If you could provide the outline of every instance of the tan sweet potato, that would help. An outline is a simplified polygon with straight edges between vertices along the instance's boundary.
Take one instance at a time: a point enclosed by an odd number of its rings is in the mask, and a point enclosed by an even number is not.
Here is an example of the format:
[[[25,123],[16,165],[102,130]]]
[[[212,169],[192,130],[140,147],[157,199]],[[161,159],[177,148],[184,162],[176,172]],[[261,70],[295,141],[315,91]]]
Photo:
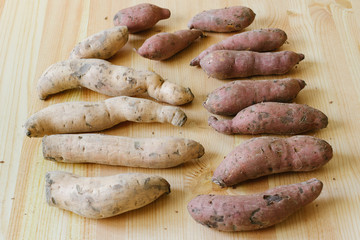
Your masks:
[[[201,59],[211,52],[218,50],[244,50],[260,52],[269,51],[275,50],[283,45],[287,39],[287,35],[283,30],[275,28],[268,29],[264,29],[248,31],[237,34],[227,38],[220,42],[212,45],[208,48],[202,52],[195,58],[191,61],[190,66],[198,66]]]
[[[231,151],[216,169],[213,176],[212,181],[223,187],[231,186],[249,179],[254,179],[263,176],[278,173],[293,171],[293,172],[310,171],[318,169],[328,162],[332,158],[333,154],[331,145],[325,141],[311,136],[296,136],[288,138],[264,137],[254,138],[244,142]]]
[[[40,99],[46,99],[47,96],[72,88],[84,87],[109,96],[135,96],[147,92],[149,96],[159,101],[168,103],[174,105],[181,105],[192,101],[194,96],[189,88],[185,88],[176,84],[164,80],[156,73],[149,71],[140,71],[130,68],[111,64],[105,60],[95,59],[70,59],[53,64],[43,73],[38,82],[37,88]]]
[[[261,134],[265,133],[272,134],[298,134],[310,131],[322,129],[326,127],[328,123],[328,119],[326,115],[320,111],[304,104],[281,103],[271,102],[267,102],[263,103],[259,103],[248,107],[242,110],[231,120],[219,120],[213,116],[209,117],[208,122],[210,126],[220,133],[229,134]]]
[[[119,26],[104,30],[100,32],[90,36],[76,45],[70,54],[70,59],[89,58],[108,59],[114,55],[127,43],[128,39],[128,31],[126,26]]]
[[[150,28],[154,26],[158,21],[169,18],[171,14],[169,9],[159,7],[155,5],[147,3],[143,3],[127,8],[123,9],[116,13],[113,20],[115,26],[124,25],[122,26],[127,26],[130,33],[134,33],[142,31]]]
[[[154,60],[164,60],[169,58],[187,47],[198,38],[204,34],[199,30],[194,29],[192,30],[183,30],[177,31],[173,33],[159,33],[147,39],[143,44],[136,52],[143,57]]]
[[[212,32],[230,32],[239,31],[245,28],[251,24],[255,18],[255,13],[249,8],[241,6],[234,6],[227,8],[219,9],[215,9],[204,11],[196,15],[189,21],[188,26],[191,29],[195,28],[200,30]]]
[[[186,122],[187,117],[183,111],[178,107],[168,106],[164,106],[158,103],[145,99],[126,97],[115,97],[98,102],[70,102],[55,104],[41,110],[30,117],[25,124],[27,137],[41,137],[45,135],[64,133],[69,133],[92,132],[99,131],[110,128],[124,121],[143,122],[165,122],[170,123],[175,126],[181,126]]]
[[[204,153],[204,147],[199,143],[189,139],[174,137],[144,138],[133,138],[107,135],[97,134],[61,134],[57,135],[43,136],[42,145],[43,155],[45,159],[58,162],[73,163],[93,163],[133,167],[154,168],[170,168],[181,164],[192,159],[200,158]]]
[[[98,219],[110,217],[132,210],[137,209],[149,204],[157,199],[165,193],[170,193],[170,185],[164,178],[153,175],[138,173],[129,173],[100,177],[81,177],[67,172],[57,171],[47,173],[45,178],[46,182],[46,200],[49,205],[64,209],[88,218]]]
[[[208,111],[214,114],[225,115],[234,115],[243,109],[251,105],[262,102],[291,102],[304,87],[306,84],[303,80],[288,78],[287,79],[269,80],[261,80],[257,81],[245,80],[233,81],[218,88],[209,94],[203,105]]]
[[[320,194],[323,186],[322,182],[316,179],[312,179],[305,182],[277,187],[258,194],[233,196],[227,195],[200,195],[190,201],[187,207],[190,214],[197,222],[208,227],[221,231],[247,231],[267,228],[283,221],[301,208],[315,200]]]
[[[304,55],[290,51],[270,52],[262,53],[246,51],[222,50],[218,50],[209,53],[200,61],[200,65],[205,72],[210,76],[218,79],[239,78],[260,75],[280,75],[288,72],[297,64],[304,59]]]

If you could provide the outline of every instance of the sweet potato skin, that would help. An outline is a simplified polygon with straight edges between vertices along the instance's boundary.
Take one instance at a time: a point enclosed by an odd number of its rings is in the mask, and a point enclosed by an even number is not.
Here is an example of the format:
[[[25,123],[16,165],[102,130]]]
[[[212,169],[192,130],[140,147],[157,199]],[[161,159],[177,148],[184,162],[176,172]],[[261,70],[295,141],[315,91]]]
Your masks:
[[[252,81],[250,80],[240,80],[227,83],[210,93],[203,105],[210,113],[221,115],[234,115],[243,109],[251,105],[262,102],[291,102],[306,85],[305,81],[298,79],[287,78],[285,79]]]
[[[251,24],[255,18],[255,13],[249,8],[241,6],[234,6],[227,8],[219,9],[215,9],[204,11],[196,15],[189,21],[188,26],[191,29],[195,28],[203,31],[216,32],[230,32],[239,31],[245,28]]]
[[[218,43],[212,45],[199,54],[198,56],[191,61],[190,66],[198,66],[201,59],[211,52],[218,50],[236,50],[238,51],[243,50],[260,52],[271,51],[276,49],[280,47],[284,44],[287,39],[287,35],[283,30],[275,28],[271,28],[267,29],[262,29],[243,32],[229,37],[222,41]]]
[[[158,103],[145,99],[126,97],[115,97],[98,102],[70,102],[55,104],[41,110],[30,117],[25,124],[26,134],[29,137],[41,137],[47,135],[65,133],[95,132],[110,128],[124,121],[143,122],[153,122],[170,123],[175,126],[181,126],[187,121],[187,116],[180,108],[171,106],[164,106]]]
[[[192,30],[180,30],[173,33],[159,33],[147,39],[143,44],[136,52],[143,57],[154,60],[164,60],[169,58],[187,47],[194,41],[203,35],[202,31],[194,29]]]
[[[219,120],[213,116],[209,117],[208,122],[210,126],[220,133],[229,134],[298,134],[310,131],[322,129],[326,127],[328,123],[328,119],[326,115],[320,111],[304,104],[284,103],[267,102],[263,103],[259,103],[248,107],[242,110],[231,120]]]
[[[234,150],[230,152],[216,169],[213,176],[212,181],[221,186],[226,187],[234,185],[250,179],[254,179],[263,176],[272,174],[292,171],[295,172],[316,170],[326,164],[333,157],[333,151],[331,145],[325,141],[311,136],[299,136],[301,135],[288,138],[264,137],[253,138],[237,146]]]
[[[97,134],[58,134],[58,135],[43,136],[42,143],[43,155],[45,159],[58,162],[71,163],[93,163],[122,166],[149,168],[170,168],[181,164],[192,159],[200,158],[204,153],[204,147],[199,143],[193,140],[189,139],[174,137],[148,138],[134,138]]]
[[[127,8],[123,9],[116,13],[113,20],[115,26],[121,26],[119,25],[127,26],[129,33],[134,33],[142,31],[148,29],[152,27],[159,21],[170,17],[171,13],[169,9],[159,7],[155,5],[147,3],[143,3]]]
[[[210,53],[203,58],[200,62],[201,68],[206,72],[208,76],[219,79],[240,78],[259,75],[280,75],[288,72],[297,64],[304,59],[304,55],[289,51],[271,52],[261,53],[248,51],[218,50]]]
[[[266,228],[281,222],[297,211],[301,208],[315,200],[320,194],[323,186],[322,182],[316,179],[311,179],[307,181],[290,185],[284,185],[271,189],[259,194],[234,196],[224,195],[200,195],[190,201],[187,207],[190,214],[197,222],[208,227],[221,231],[248,231]]]
[[[128,173],[102,177],[81,177],[67,172],[57,171],[47,173],[45,178],[46,184],[46,200],[49,205],[70,211],[87,218],[98,219],[110,217],[132,210],[140,208],[154,201],[164,194],[170,192],[170,184],[164,178],[153,175],[138,173]]]

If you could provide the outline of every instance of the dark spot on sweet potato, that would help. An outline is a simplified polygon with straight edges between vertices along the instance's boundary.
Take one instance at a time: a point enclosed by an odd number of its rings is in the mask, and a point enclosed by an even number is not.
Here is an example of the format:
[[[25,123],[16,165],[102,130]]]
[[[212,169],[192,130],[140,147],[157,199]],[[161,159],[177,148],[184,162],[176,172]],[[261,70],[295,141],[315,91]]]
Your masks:
[[[178,148],[175,152],[172,153],[175,155],[180,155],[179,150]]]
[[[298,188],[300,193],[302,194],[303,193],[303,189],[300,187]]]
[[[269,172],[272,172],[273,170],[274,169],[270,167],[269,169],[268,167]]]
[[[137,141],[135,141],[134,144],[135,149],[138,150],[144,150],[140,147],[140,143]]]
[[[267,207],[268,206],[274,203],[275,202],[279,202],[284,199],[282,198],[284,197],[282,197],[277,194],[273,195],[264,195],[263,198],[267,203]]]
[[[202,224],[210,228],[217,228],[218,227],[217,222],[213,222],[207,221]]]
[[[212,221],[219,222],[224,222],[224,216],[219,216],[215,215],[217,216],[210,216],[210,220]]]
[[[55,205],[56,205],[56,202],[54,198],[52,196],[51,198],[51,202]]]
[[[149,177],[145,179],[144,184],[147,185],[149,183],[150,179],[150,177]]]
[[[263,223],[257,220],[255,216],[255,215],[259,210],[260,212],[260,208],[259,208],[255,210],[251,213],[251,215],[249,219],[251,223],[251,224],[262,225],[263,225]]]
[[[121,189],[123,186],[121,184],[117,184],[111,187],[115,190]]]

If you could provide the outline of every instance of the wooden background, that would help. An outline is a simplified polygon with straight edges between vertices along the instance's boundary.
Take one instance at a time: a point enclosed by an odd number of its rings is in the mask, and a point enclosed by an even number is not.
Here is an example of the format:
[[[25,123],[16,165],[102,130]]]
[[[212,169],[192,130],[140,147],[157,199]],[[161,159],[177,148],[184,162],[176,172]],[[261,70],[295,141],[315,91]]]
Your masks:
[[[177,136],[194,139],[204,145],[207,153],[201,158],[172,169],[156,170],[77,164],[60,164],[43,160],[40,138],[28,139],[22,126],[30,115],[51,104],[67,101],[96,101],[106,99],[103,95],[84,89],[73,90],[58,94],[45,101],[38,100],[36,89],[37,79],[49,65],[67,58],[74,45],[83,38],[113,25],[112,18],[118,10],[142,2],[127,0],[102,1],[98,0],[33,0],[0,0],[0,159],[0,238],[5,239],[240,239],[359,239],[360,213],[360,162],[359,157],[360,111],[360,27],[360,0],[228,0],[197,1],[191,0],[172,1],[160,0],[151,3],[169,8],[173,14],[170,19],[161,21],[152,29],[137,35],[131,35],[128,44],[110,61],[115,64],[155,71],[168,80],[191,88],[196,98],[192,103],[182,107],[188,116],[188,121],[182,129],[170,125],[125,123],[104,132],[110,134],[134,137]],[[314,172],[280,174],[249,181],[235,188],[221,189],[210,181],[214,169],[235,146],[250,138],[250,136],[225,136],[214,131],[207,124],[208,112],[201,106],[207,94],[217,87],[227,82],[209,78],[201,69],[189,66],[190,60],[208,46],[233,34],[209,34],[169,60],[162,62],[150,61],[139,56],[132,50],[139,47],[146,38],[161,31],[170,32],[186,28],[188,20],[197,13],[205,9],[220,8],[239,4],[252,8],[257,15],[254,22],[247,30],[272,27],[282,28],[288,35],[288,43],[280,49],[304,53],[307,58],[285,77],[297,77],[306,80],[308,85],[299,95],[295,102],[308,104],[325,112],[329,118],[328,128],[309,134],[327,140],[334,147],[334,157],[326,166]],[[172,193],[145,207],[105,220],[90,220],[46,205],[44,191],[44,178],[46,171],[64,170],[85,176],[100,176],[134,171],[157,174],[167,179],[172,187]],[[315,176],[324,182],[323,191],[317,200],[290,217],[287,221],[265,230],[240,233],[227,233],[214,231],[196,223],[187,212],[186,203],[200,193],[237,194],[250,194],[280,185],[308,180]],[[251,79],[266,79],[264,76]]]

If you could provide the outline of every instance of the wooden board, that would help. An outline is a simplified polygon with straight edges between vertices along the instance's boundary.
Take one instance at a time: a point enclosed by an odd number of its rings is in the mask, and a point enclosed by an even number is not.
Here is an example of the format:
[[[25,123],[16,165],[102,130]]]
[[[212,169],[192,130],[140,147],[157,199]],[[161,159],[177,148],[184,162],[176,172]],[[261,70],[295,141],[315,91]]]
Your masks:
[[[285,0],[171,1],[159,0],[152,3],[169,8],[172,13],[171,18],[160,22],[151,30],[131,36],[126,46],[110,61],[115,64],[141,69],[153,70],[168,80],[191,88],[195,96],[195,101],[182,107],[189,117],[185,127],[180,128],[169,125],[125,123],[103,132],[109,134],[134,137],[177,136],[194,139],[204,145],[206,153],[202,158],[171,169],[158,170],[78,164],[62,164],[46,161],[42,157],[41,138],[28,139],[22,126],[30,115],[51,104],[69,101],[96,101],[108,98],[86,89],[66,91],[42,102],[37,96],[36,85],[39,77],[49,65],[67,58],[74,45],[86,36],[112,26],[113,15],[120,9],[140,3],[134,0],[112,1],[88,0],[81,1],[47,0],[22,1],[18,0],[0,0],[0,100],[1,104],[0,131],[0,239],[240,239],[359,239],[360,235],[360,179],[359,142],[360,126],[360,64],[360,0]],[[280,49],[304,53],[307,58],[285,77],[303,78],[308,84],[295,101],[323,110],[329,117],[329,128],[309,134],[327,140],[334,147],[334,156],[330,163],[315,172],[279,174],[247,182],[235,188],[221,189],[210,181],[214,169],[235,146],[252,137],[250,136],[226,136],[213,131],[207,124],[208,112],[201,106],[207,94],[217,87],[227,82],[209,78],[201,69],[189,66],[190,60],[208,46],[233,34],[208,34],[207,38],[197,41],[188,48],[167,61],[160,62],[147,60],[137,55],[133,48],[139,48],[145,39],[158,32],[170,32],[186,28],[188,20],[197,13],[205,9],[220,8],[238,4],[251,7],[257,15],[255,21],[246,30],[273,27],[281,28],[288,33],[288,43]],[[157,174],[169,180],[172,187],[172,193],[145,207],[105,220],[90,220],[47,205],[44,192],[44,178],[46,171],[63,170],[86,176],[101,176],[134,171]],[[280,185],[304,181],[315,176],[324,182],[324,189],[318,199],[277,226],[259,231],[240,233],[228,233],[218,232],[196,223],[187,212],[186,203],[200,193],[237,194],[246,194],[258,192]],[[251,79],[265,79],[264,76]]]

